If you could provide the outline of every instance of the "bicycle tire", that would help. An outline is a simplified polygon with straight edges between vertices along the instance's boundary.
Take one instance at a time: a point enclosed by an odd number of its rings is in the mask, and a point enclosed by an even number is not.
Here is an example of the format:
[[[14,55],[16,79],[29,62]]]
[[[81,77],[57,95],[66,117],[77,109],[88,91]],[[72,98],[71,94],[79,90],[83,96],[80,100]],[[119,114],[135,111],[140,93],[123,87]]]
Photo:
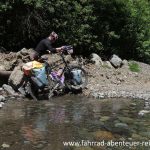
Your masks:
[[[73,84],[72,80],[73,80],[71,76],[71,74],[70,76],[67,80],[65,77],[65,84],[68,89],[73,90],[77,90],[84,89],[87,85],[88,81],[88,77],[86,72],[82,67],[78,66],[74,66],[76,65],[72,66],[69,66],[68,69],[69,73],[70,75],[73,70],[81,70],[82,80],[82,84],[75,84],[77,85]]]

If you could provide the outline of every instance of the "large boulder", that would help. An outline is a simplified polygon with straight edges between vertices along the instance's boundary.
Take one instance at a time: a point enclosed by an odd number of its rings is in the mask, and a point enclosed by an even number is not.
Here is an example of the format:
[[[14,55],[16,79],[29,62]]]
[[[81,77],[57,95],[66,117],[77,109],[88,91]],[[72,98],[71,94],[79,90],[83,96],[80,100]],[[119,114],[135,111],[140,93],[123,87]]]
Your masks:
[[[93,54],[92,52],[90,61],[96,65],[97,66],[103,65],[103,62],[100,56],[94,53]]]
[[[16,53],[11,52],[6,54],[4,53],[0,53],[0,70],[4,70],[9,71],[13,70],[16,63]]]
[[[19,64],[23,62],[25,63],[31,61],[32,60],[32,56],[34,52],[34,50],[32,49],[28,49],[24,48],[22,49],[16,53],[17,59],[17,64]]]
[[[24,76],[24,74],[21,69],[21,66],[19,66],[15,67],[15,68],[12,72],[8,80],[9,85],[13,87],[14,91],[15,89],[16,91],[21,84]]]
[[[110,61],[111,64],[116,68],[118,68],[122,66],[122,60],[123,59],[119,58],[120,57],[114,54],[111,58]]]
[[[4,85],[2,86],[5,91],[9,94],[14,96],[18,95],[17,94],[12,87],[6,84],[2,84]]]

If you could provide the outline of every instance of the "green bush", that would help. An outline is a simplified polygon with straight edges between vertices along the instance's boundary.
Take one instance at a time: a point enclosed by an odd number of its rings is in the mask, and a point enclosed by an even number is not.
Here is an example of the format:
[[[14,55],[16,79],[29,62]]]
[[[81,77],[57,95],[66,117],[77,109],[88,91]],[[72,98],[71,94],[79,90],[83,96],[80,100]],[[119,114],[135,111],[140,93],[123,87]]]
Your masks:
[[[140,68],[138,64],[134,62],[130,62],[129,65],[129,69],[133,72],[140,72]]]
[[[114,53],[125,59],[134,59],[139,60],[150,63],[150,6],[150,1],[148,0],[105,0],[78,0],[74,1],[68,0],[14,0],[1,0],[0,5],[0,47],[4,47],[8,50],[12,50],[17,51],[24,47],[30,48],[31,47],[35,47],[36,45],[41,39],[46,37],[52,30],[56,31],[59,35],[59,40],[55,46],[58,46],[66,44],[73,44],[76,54],[81,54],[86,56],[94,52],[101,55],[104,58],[110,57]]]

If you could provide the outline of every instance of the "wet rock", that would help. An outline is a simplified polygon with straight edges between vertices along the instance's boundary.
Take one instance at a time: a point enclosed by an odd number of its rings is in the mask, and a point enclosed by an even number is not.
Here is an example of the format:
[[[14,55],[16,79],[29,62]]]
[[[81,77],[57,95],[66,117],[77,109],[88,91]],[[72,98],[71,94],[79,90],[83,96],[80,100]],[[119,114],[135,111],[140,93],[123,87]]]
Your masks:
[[[134,122],[135,121],[131,118],[127,117],[118,117],[118,118],[121,122],[128,123],[129,123],[129,124]]]
[[[121,67],[122,63],[122,59],[118,57],[118,56],[114,54],[111,58],[110,61],[111,64],[116,68],[117,68]]]
[[[41,149],[45,146],[44,145],[40,143],[41,144],[36,145],[35,148],[40,149]]]
[[[19,66],[15,67],[15,68],[12,72],[8,80],[9,85],[13,87],[13,89],[17,90],[19,86],[20,86],[24,76],[24,74],[21,70],[21,66]]]
[[[116,123],[115,126],[117,128],[127,129],[128,127],[129,126],[125,123]]]
[[[9,144],[3,143],[2,146],[2,148],[9,148],[11,146]]]
[[[3,88],[8,94],[16,96],[17,95],[18,95],[13,89],[12,87],[6,84],[3,84],[2,88],[3,86]]]
[[[150,111],[148,110],[141,110],[138,114],[139,116],[143,116],[148,113],[150,113]]]
[[[3,102],[0,102],[0,108],[2,108],[4,104]]]
[[[139,133],[140,135],[145,137],[150,138],[150,132],[143,132]]]
[[[97,66],[103,65],[103,62],[99,55],[98,55],[94,53],[92,53],[91,56],[91,60],[89,60]]]
[[[124,59],[122,62],[122,65],[128,67],[128,61]]]
[[[100,121],[104,122],[109,120],[111,118],[108,116],[102,116],[100,119]]]
[[[94,138],[97,140],[110,140],[114,139],[114,137],[112,133],[107,131],[97,131],[93,133]]]
[[[5,101],[5,97],[1,95],[0,96],[0,102],[4,102]]]
[[[116,123],[114,126],[113,131],[116,133],[127,135],[131,134],[131,132],[128,125],[125,123]]]
[[[145,138],[138,134],[133,133],[131,137],[135,140],[144,140]]]

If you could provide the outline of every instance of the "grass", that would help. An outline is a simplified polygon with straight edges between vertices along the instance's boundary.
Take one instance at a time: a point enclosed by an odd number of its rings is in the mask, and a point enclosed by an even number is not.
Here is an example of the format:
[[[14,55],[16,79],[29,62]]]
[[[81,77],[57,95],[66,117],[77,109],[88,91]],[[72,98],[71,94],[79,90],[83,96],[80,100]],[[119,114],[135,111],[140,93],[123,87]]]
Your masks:
[[[140,68],[138,64],[134,62],[130,62],[129,65],[129,69],[133,72],[140,72]]]
[[[103,68],[106,68],[111,69],[111,67],[106,64],[102,65]]]

